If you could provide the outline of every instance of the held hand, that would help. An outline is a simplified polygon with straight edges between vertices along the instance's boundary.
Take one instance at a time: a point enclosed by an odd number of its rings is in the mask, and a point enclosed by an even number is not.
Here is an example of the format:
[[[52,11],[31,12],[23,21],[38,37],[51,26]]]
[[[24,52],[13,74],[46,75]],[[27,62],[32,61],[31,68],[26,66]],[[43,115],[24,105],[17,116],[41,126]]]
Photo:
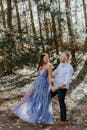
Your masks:
[[[54,86],[50,86],[50,90],[51,92]]]
[[[52,87],[54,86],[52,86],[48,89],[50,89],[50,91],[52,91]]]
[[[53,85],[51,89],[53,93],[54,91],[55,93],[56,89]]]

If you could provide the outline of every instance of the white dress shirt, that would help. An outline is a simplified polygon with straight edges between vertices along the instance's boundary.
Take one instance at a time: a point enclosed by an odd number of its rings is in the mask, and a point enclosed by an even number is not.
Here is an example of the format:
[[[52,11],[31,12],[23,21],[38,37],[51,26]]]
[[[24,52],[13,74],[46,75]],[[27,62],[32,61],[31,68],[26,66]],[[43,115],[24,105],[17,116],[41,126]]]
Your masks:
[[[69,88],[69,84],[70,84],[73,72],[74,72],[73,69],[72,65],[69,63],[60,63],[56,69],[55,69],[53,73],[54,79],[54,86],[57,87],[62,84],[66,85],[62,88],[70,89]]]

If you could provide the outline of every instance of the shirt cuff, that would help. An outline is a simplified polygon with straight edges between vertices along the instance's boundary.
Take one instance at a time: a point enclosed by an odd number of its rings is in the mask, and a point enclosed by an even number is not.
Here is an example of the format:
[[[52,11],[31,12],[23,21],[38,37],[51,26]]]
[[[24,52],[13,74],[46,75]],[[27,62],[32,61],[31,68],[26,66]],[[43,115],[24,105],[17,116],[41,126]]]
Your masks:
[[[64,82],[65,86],[69,85],[69,82],[66,81]]]

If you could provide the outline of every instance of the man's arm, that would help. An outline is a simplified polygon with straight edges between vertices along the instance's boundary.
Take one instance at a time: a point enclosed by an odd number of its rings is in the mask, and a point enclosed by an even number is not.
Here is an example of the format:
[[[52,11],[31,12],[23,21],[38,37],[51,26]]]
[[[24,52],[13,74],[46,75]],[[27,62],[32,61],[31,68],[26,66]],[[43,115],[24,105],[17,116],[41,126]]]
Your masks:
[[[62,84],[56,87],[52,86],[51,90],[53,91],[51,92],[54,92],[59,89],[62,89],[65,85],[66,84]]]
[[[69,84],[71,81],[72,76],[74,71],[73,70],[72,66],[67,69],[65,78],[64,83],[65,85],[69,85]]]
[[[63,83],[58,86],[52,88],[52,91],[55,91],[64,87],[65,86],[69,85],[69,84],[71,81],[72,76],[73,72],[73,67],[72,69],[71,67],[67,69],[65,78]]]
[[[57,70],[58,72],[59,64],[56,69],[52,72],[52,76],[55,77],[57,74]]]
[[[66,84],[62,84],[57,87],[56,86],[56,90],[63,88],[65,85]]]

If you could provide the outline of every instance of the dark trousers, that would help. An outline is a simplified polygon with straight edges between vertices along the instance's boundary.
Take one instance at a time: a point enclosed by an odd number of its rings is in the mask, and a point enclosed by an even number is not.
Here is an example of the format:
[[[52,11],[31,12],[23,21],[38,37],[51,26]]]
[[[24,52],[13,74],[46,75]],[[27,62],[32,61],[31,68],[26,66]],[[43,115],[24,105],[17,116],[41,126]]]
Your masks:
[[[54,92],[51,92],[51,98],[54,97],[57,93],[59,102],[60,110],[60,120],[62,121],[66,121],[66,109],[65,98],[67,91],[67,89],[60,89]]]

